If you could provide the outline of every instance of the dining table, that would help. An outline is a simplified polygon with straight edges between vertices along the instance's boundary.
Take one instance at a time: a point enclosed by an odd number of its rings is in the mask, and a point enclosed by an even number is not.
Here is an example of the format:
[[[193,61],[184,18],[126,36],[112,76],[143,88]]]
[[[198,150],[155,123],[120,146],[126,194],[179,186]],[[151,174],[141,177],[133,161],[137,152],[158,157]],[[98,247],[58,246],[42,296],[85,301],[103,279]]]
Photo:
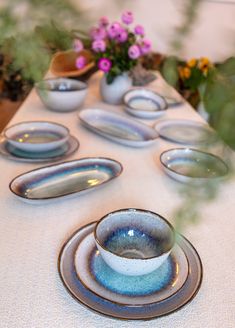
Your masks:
[[[131,118],[122,105],[112,105],[102,102],[99,92],[100,72],[97,72],[88,81],[88,93],[82,107],[76,111],[64,113],[49,110],[44,106],[34,88],[32,90],[8,125],[8,126],[25,121],[49,121],[59,123],[69,128],[71,134],[78,139],[80,148],[69,157],[58,162],[91,157],[102,157],[114,159],[122,164],[123,172],[119,177],[95,189],[85,193],[78,193],[69,198],[60,198],[38,204],[24,202],[10,191],[9,184],[18,175],[53,163],[39,163],[15,161],[1,155],[0,160],[0,322],[0,328],[102,328],[129,327],[200,328],[231,328],[235,327],[235,184],[234,176],[219,184],[216,196],[198,204],[198,220],[190,220],[190,214],[179,233],[186,237],[195,248],[201,260],[203,271],[201,284],[193,297],[175,311],[146,320],[121,320],[93,311],[68,293],[58,271],[58,257],[63,246],[73,233],[85,225],[98,220],[108,213],[120,209],[133,208],[149,210],[159,214],[175,225],[175,211],[182,206],[184,199],[183,184],[172,179],[164,173],[160,160],[160,155],[163,151],[174,148],[187,147],[159,137],[152,144],[136,148],[114,142],[91,131],[81,124],[79,117],[80,111],[85,108],[102,109]],[[204,123],[204,119],[163,78],[159,72],[155,72],[157,78],[146,87],[166,96],[174,97],[180,101],[181,105],[169,107],[161,118],[140,120],[151,127],[160,119],[186,119]],[[229,157],[234,158],[232,150]],[[210,150],[216,153],[218,149]]]

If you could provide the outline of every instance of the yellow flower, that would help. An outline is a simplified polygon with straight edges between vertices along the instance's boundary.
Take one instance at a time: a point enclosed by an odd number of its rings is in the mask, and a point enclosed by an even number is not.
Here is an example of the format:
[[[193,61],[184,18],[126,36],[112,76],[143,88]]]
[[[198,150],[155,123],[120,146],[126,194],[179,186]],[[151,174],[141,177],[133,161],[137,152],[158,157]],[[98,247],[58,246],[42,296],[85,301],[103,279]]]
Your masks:
[[[190,77],[191,73],[191,72],[190,68],[186,67],[185,68],[184,66],[183,71],[184,78],[188,79]]]
[[[205,66],[201,68],[202,71],[205,76],[207,76],[209,68],[208,66]]]
[[[187,66],[191,68],[195,67],[197,62],[198,61],[194,58],[190,59],[187,63]]]
[[[203,70],[204,67],[208,67],[212,65],[211,64],[208,58],[207,57],[203,57],[201,58],[200,59],[198,65],[199,69]]]
[[[183,67],[178,67],[178,70],[180,78],[184,79],[182,78],[184,78]]]

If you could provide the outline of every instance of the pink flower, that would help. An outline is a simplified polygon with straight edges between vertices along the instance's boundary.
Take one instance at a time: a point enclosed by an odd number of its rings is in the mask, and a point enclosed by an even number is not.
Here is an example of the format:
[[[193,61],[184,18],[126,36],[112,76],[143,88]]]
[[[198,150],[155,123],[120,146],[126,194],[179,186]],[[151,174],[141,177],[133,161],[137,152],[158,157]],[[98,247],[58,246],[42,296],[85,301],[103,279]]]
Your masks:
[[[76,68],[80,69],[85,68],[83,67],[87,64],[87,60],[84,56],[80,55],[82,56],[78,56],[76,60],[75,67],[76,65]]]
[[[101,58],[100,60],[99,58],[98,64],[98,68],[104,72],[107,73],[110,71],[112,64],[110,59],[106,58]]]
[[[128,32],[124,29],[120,29],[120,30],[116,37],[117,41],[121,42],[119,43],[125,42],[128,38]]]
[[[116,38],[116,37],[120,31],[124,30],[123,29],[120,24],[121,23],[115,22],[108,28],[108,36],[112,39]]]
[[[96,40],[92,42],[92,49],[96,52],[104,52],[106,49],[106,44],[104,40]]]
[[[106,30],[102,27],[93,27],[90,32],[91,38],[94,40],[103,40],[107,35]]]
[[[136,27],[134,29],[135,34],[143,36],[145,32],[144,29],[145,28],[141,25],[136,25]]]
[[[79,52],[83,50],[84,47],[82,41],[79,39],[75,39],[73,43],[73,48],[75,52]]]
[[[150,40],[146,39],[142,40],[142,42],[140,46],[140,50],[142,55],[149,53],[151,51],[151,47],[152,45]]]
[[[123,23],[128,25],[132,23],[133,21],[133,15],[131,11],[127,11],[123,13],[121,18]]]
[[[140,50],[139,46],[135,45],[131,45],[133,46],[130,46],[128,50],[128,54],[131,59],[136,59],[140,56],[141,52],[140,54]]]
[[[100,18],[99,22],[99,26],[102,27],[106,27],[109,23],[109,21],[107,17],[105,16],[104,16]]]

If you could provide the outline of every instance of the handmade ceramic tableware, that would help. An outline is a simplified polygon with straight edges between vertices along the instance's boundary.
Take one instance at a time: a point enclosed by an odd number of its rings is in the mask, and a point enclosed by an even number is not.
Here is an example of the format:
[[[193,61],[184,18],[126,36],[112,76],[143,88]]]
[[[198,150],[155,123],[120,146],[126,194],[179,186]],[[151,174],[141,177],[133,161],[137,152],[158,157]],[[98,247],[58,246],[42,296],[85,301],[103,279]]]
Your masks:
[[[19,176],[13,179],[9,187],[12,192],[21,199],[30,202],[41,202],[45,200],[49,200],[67,196],[67,197],[75,194],[84,192],[99,186],[113,179],[121,174],[122,170],[122,165],[118,162],[114,160],[106,158],[82,158],[84,159],[75,160],[48,166],[30,171]]]
[[[168,119],[166,120],[161,120],[156,123],[154,127],[158,133],[159,133],[160,137],[172,142],[177,143],[190,145],[197,144],[208,144],[214,142],[217,138],[215,132],[207,125],[203,123],[191,120],[173,119]]]
[[[126,111],[130,114],[137,117],[142,118],[147,118],[151,119],[156,118],[164,114],[167,107],[167,103],[165,99],[157,93],[151,90],[142,88],[137,88],[139,89],[134,89],[130,90],[125,94],[123,99]]]
[[[56,123],[44,121],[31,121],[29,122],[22,122],[11,126],[4,130],[4,135],[10,145],[26,152],[40,152],[53,150],[62,146],[69,138],[69,129],[62,125]]]
[[[8,141],[2,136],[0,136],[0,154],[5,157],[9,159],[21,162],[36,163],[57,161],[67,157],[73,154],[79,147],[79,142],[75,137],[70,135],[68,140],[62,146],[57,148],[50,151],[38,152],[32,152],[24,151],[15,147],[8,143]]]
[[[88,87],[87,83],[80,81],[72,79],[66,78],[53,78],[47,79],[39,82],[35,85],[38,94],[44,104],[48,109],[59,112],[68,112],[76,110],[82,105],[84,101],[87,94]]]
[[[188,264],[188,275],[186,281],[178,291],[169,297],[163,299],[162,301],[157,298],[157,301],[152,303],[133,306],[134,305],[124,305],[114,301],[111,301],[93,292],[84,285],[79,278],[75,269],[75,254],[80,244],[89,234],[93,233],[96,222],[94,222],[83,227],[78,230],[66,241],[61,250],[58,261],[58,269],[62,282],[67,290],[75,300],[86,306],[91,310],[103,315],[113,318],[127,320],[149,320],[169,314],[183,307],[193,299],[197,293],[201,285],[202,279],[202,264],[199,255],[191,244],[183,236],[177,236],[176,242],[186,256]],[[166,286],[164,286],[159,292],[159,298],[162,292],[164,293]],[[179,271],[183,268],[178,267]],[[132,279],[136,277],[128,277]]]
[[[86,109],[79,112],[79,117],[84,126],[97,133],[105,137],[118,143],[133,147],[143,147],[151,144],[156,141],[158,137],[158,133],[152,128],[142,123],[132,119],[116,113],[105,110],[99,109]]]
[[[97,222],[94,232],[95,239],[97,247],[104,261],[114,270],[124,275],[145,275],[157,269],[168,257],[174,245],[174,230],[170,223],[158,214],[146,210],[134,209],[124,209],[112,212],[104,216],[101,220]]]
[[[199,183],[203,181],[224,177],[228,172],[228,167],[224,161],[220,158],[212,154],[193,149],[187,148],[177,148],[175,149],[171,149],[164,152],[160,155],[160,160],[164,170],[170,177],[181,182],[186,182]]]
[[[187,259],[182,249],[176,244],[167,260],[157,269],[150,273],[143,276],[128,276],[120,274],[110,268],[104,261],[99,251],[97,250],[93,234],[93,231],[81,241],[75,254],[74,263],[78,278],[86,288],[90,290],[94,293],[110,301],[125,305],[131,305],[135,306],[153,303],[168,298],[177,292],[184,284],[188,276],[188,264]]]

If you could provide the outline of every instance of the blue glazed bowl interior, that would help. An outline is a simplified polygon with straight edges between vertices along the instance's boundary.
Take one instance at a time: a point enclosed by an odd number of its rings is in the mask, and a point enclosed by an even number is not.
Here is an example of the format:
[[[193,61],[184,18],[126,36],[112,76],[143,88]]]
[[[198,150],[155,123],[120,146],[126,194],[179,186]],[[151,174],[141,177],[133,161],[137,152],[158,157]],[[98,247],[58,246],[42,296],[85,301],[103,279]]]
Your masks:
[[[100,246],[106,250],[121,257],[133,259],[147,259],[157,257],[171,250],[174,244],[174,231],[171,225],[164,219],[160,216],[154,213],[142,210],[128,209],[130,210],[122,210],[115,212],[109,214],[98,223],[95,230],[95,237]]]

